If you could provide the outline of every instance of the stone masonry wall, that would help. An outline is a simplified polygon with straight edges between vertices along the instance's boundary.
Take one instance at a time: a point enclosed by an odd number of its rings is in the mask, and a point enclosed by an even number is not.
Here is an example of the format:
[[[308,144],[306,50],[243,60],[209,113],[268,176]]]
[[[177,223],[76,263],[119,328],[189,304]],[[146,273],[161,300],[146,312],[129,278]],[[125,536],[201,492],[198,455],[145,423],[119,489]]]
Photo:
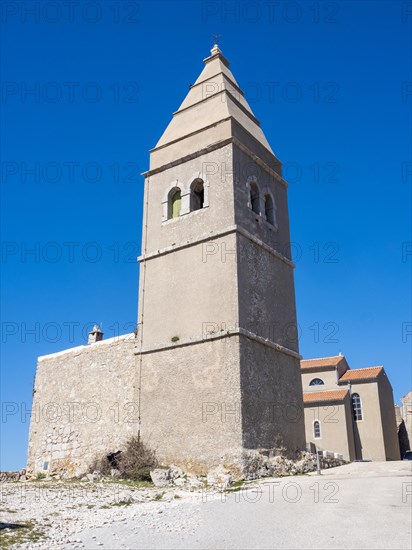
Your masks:
[[[259,357],[259,368],[252,359],[254,343],[242,343],[244,337],[211,335],[200,341],[179,341],[138,355],[138,341],[133,334],[39,358],[31,419],[28,464],[28,474],[65,472],[70,475],[80,475],[86,471],[95,457],[121,450],[128,438],[138,433],[138,403],[141,404],[141,434],[143,439],[156,453],[159,460],[165,465],[175,464],[193,473],[203,474],[216,467],[223,466],[240,473],[243,467],[243,452],[264,446],[276,447],[279,432],[284,435],[283,442],[290,448],[303,448],[303,421],[300,417],[291,424],[284,420],[284,404],[299,387],[299,375],[295,381],[288,371],[298,370],[288,356],[269,350]],[[256,402],[246,403],[247,396],[272,402],[279,398],[282,406],[276,413],[276,418],[256,418],[253,429],[254,437],[247,436],[251,428],[248,405],[255,408]],[[266,395],[256,395],[252,381],[257,374],[258,381],[266,383]],[[137,380],[141,380],[141,394],[137,387]],[[290,381],[283,388],[285,379]]]
[[[135,391],[136,371],[136,359],[134,353],[136,342],[135,336],[132,334],[71,349],[58,353],[39,358],[36,376],[31,419],[28,455],[28,473],[48,473],[64,470],[74,475],[85,471],[95,455],[117,451],[129,437],[137,432],[137,412]]]
[[[240,386],[239,345],[235,336],[224,339],[218,339],[185,345],[178,345],[149,354],[143,355],[142,384],[142,402],[141,411],[143,440],[156,450],[157,456],[167,464],[174,463],[188,471],[203,473],[221,464],[231,467],[236,465],[242,455],[242,430],[240,408]],[[235,414],[231,411],[237,406]]]

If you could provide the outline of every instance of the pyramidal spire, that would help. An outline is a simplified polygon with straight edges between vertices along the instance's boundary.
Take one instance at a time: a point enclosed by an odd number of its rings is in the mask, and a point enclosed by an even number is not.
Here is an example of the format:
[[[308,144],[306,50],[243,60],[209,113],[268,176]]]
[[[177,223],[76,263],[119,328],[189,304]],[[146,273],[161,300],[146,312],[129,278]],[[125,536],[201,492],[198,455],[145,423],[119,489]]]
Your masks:
[[[215,43],[209,56],[203,60],[205,66],[194,84],[190,85],[189,92],[177,111],[173,113],[173,117],[156,146],[152,151],[151,168],[157,164],[154,152],[160,148],[171,146],[175,153],[190,154],[192,148],[199,150],[200,145],[208,146],[215,141],[219,141],[233,134],[233,127],[229,122],[235,121],[272,155],[274,154],[256,118],[234,76],[229,68],[230,63],[223,54],[219,46]],[[178,143],[180,148],[172,147]]]

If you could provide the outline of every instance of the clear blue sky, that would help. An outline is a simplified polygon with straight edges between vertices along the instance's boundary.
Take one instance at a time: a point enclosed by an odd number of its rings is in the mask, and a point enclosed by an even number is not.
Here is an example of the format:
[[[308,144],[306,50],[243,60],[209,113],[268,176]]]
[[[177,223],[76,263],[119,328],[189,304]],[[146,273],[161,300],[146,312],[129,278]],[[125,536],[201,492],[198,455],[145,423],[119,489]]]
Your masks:
[[[352,368],[384,364],[392,384],[396,401],[411,388],[411,335],[401,335],[411,321],[410,254],[411,175],[401,178],[411,159],[410,119],[412,99],[410,60],[412,14],[403,13],[409,3],[395,2],[118,2],[98,2],[86,9],[61,5],[61,13],[50,7],[36,16],[24,12],[32,2],[3,2],[2,25],[2,273],[2,361],[1,394],[4,414],[14,402],[19,413],[1,418],[1,469],[16,469],[25,465],[31,396],[37,357],[84,343],[89,322],[102,322],[106,337],[130,331],[136,319],[138,267],[134,259],[140,250],[143,178],[138,175],[148,168],[148,150],[153,147],[203,66],[202,59],[210,53],[212,34],[221,34],[220,45],[279,159],[287,166],[292,241],[296,243],[296,291],[301,353],[306,358],[345,353]],[[34,167],[40,175],[25,172]]]

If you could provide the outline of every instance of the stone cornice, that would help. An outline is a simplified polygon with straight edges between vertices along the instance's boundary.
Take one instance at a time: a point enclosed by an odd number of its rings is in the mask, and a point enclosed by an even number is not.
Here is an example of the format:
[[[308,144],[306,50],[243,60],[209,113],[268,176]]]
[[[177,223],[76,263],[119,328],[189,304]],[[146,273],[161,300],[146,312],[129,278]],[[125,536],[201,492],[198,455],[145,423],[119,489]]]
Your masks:
[[[273,178],[286,188],[288,187],[288,183],[265,162],[240,141],[237,137],[232,136],[228,138],[207,146],[193,153],[180,158],[154,169],[142,173],[140,174],[146,178],[188,161],[223,147],[228,144],[233,143],[265,171],[270,174]],[[215,124],[204,128],[177,140],[176,140],[156,149],[150,150],[152,152],[168,146],[188,137],[192,136],[219,124],[232,119],[232,117],[229,117]],[[249,135],[252,135],[250,133],[245,130]]]
[[[135,351],[136,355],[142,354],[142,355],[174,349],[178,347],[184,347],[198,344],[210,341],[214,341],[237,336],[243,336],[252,341],[254,341],[266,346],[279,352],[293,357],[297,359],[301,360],[302,356],[298,353],[270,340],[264,338],[243,328],[239,327],[240,328],[226,330],[215,334],[209,334],[203,338],[203,336],[184,340],[180,340],[176,343],[158,344],[147,346]]]
[[[184,163],[188,161],[209,153],[221,148],[233,142],[233,138],[231,137],[214,143],[194,152],[179,158],[157,168],[141,173],[141,175],[146,178],[151,176],[162,172],[166,170]],[[190,137],[195,134],[191,134],[184,137]],[[206,129],[205,127],[202,131]],[[200,131],[195,133],[200,133]],[[167,144],[170,145],[171,143]]]
[[[295,264],[291,260],[272,248],[261,240],[242,227],[238,225],[235,226],[237,232],[243,236],[256,244],[292,268],[295,268]]]
[[[271,247],[242,227],[235,224],[225,229],[225,230],[213,233],[202,234],[195,239],[195,240],[179,244],[180,245],[166,247],[155,252],[150,253],[138,257],[138,261],[142,263],[142,262],[180,250],[213,240],[218,239],[229,234],[236,233],[240,234],[280,260],[293,269],[296,265],[289,259]]]
[[[231,115],[224,118],[219,121],[213,123],[200,129],[198,129],[174,140],[167,142],[167,143],[149,150],[149,153],[157,152],[168,147],[186,139],[193,136],[203,132],[209,129],[217,126],[232,119]],[[183,159],[186,159],[186,157],[181,157],[175,160],[180,161]],[[150,170],[141,174],[142,175],[148,174],[151,172]],[[163,169],[163,166],[156,170]],[[192,154],[195,155],[197,154],[197,151]],[[219,141],[215,143],[220,143]],[[164,165],[165,166],[169,165]]]
[[[378,375],[374,377],[365,378],[367,377],[362,378],[347,380],[338,380],[338,386],[352,385],[357,384],[370,383],[374,383],[378,382],[378,376],[380,375]]]
[[[201,81],[191,85],[190,89],[194,88],[203,84],[218,76],[222,75],[244,98],[244,94],[245,95],[243,91],[233,80],[228,77],[225,73],[219,72]]]
[[[217,58],[221,60],[224,65],[228,68],[230,64],[230,63],[226,57],[224,56],[220,50],[219,50],[215,53],[213,53],[202,61],[206,64]]]
[[[122,335],[118,335],[114,337],[89,344],[82,345],[56,352],[41,356],[38,357],[38,363],[59,357],[63,356],[70,355],[76,356],[81,354],[91,352],[95,352],[99,349],[124,343],[136,345],[136,337],[135,333],[129,333]]]
[[[310,366],[312,367],[307,367],[301,368],[301,370],[302,374],[309,373],[313,374],[314,373],[320,373],[334,371],[336,370],[336,366],[318,367],[320,366]]]
[[[255,162],[265,171],[271,175],[275,179],[286,188],[288,187],[288,183],[278,174],[266,163],[246,146],[237,138],[233,136],[232,142]]]
[[[197,106],[202,103],[204,103],[213,98],[217,96],[222,95],[226,93],[229,97],[242,112],[246,115],[260,128],[260,121],[239,102],[233,94],[229,90],[225,88],[225,89],[219,91],[206,97],[195,103],[177,111],[173,112],[173,116],[176,116]]]

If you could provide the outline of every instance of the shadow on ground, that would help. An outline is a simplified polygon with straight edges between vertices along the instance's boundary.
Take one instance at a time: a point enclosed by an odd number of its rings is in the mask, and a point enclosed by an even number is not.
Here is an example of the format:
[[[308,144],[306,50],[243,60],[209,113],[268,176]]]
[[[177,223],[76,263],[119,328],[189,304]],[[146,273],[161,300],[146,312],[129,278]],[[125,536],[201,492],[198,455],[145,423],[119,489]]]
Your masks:
[[[23,524],[7,523],[0,522],[0,530],[7,529],[12,529],[27,528],[27,525]]]

